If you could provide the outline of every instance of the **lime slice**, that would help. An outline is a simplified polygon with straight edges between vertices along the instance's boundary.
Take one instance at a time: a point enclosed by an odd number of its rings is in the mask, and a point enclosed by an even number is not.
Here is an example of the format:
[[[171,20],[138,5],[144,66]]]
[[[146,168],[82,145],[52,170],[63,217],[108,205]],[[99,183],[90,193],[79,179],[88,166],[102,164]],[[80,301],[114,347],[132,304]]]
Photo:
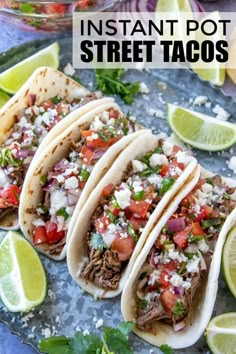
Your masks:
[[[6,93],[0,90],[0,109],[3,105],[4,107],[4,105],[10,98]]]
[[[236,312],[229,313],[223,314],[212,319],[208,325],[205,333],[207,342],[208,345],[213,354],[236,354]]]
[[[218,86],[222,86],[224,84],[226,72],[226,67],[225,63],[220,63],[216,60],[210,63],[206,63],[200,60],[196,63],[191,65],[193,71],[199,75],[203,80],[210,82],[214,85]],[[219,11],[215,11],[206,16],[200,21],[199,28],[201,28],[202,22],[206,20],[210,20],[218,24],[221,19]],[[205,36],[200,30],[196,32],[195,40],[201,45],[203,41],[208,41],[210,36]],[[216,43],[217,41],[224,40],[223,33],[220,33],[219,30],[215,34],[210,37],[210,40]],[[205,30],[207,31],[207,26],[205,26]],[[211,29],[209,28],[209,34]]]
[[[222,264],[225,280],[232,294],[236,297],[236,227],[232,229],[227,237],[224,247],[223,252]]]
[[[175,12],[192,12],[192,9],[189,1],[187,0],[158,0],[156,8],[157,13],[158,12],[170,12],[168,13]]]
[[[46,295],[47,282],[43,266],[37,253],[27,240],[17,232],[9,231],[3,240],[0,245],[0,292],[1,300],[10,311],[15,312],[21,312],[28,311],[42,302]]]
[[[176,135],[180,139],[186,143],[196,148],[208,151],[218,151],[226,149],[233,145],[236,141],[236,125],[228,122],[221,121],[203,114],[170,104],[167,105],[168,112],[167,115],[168,122],[171,128]]]
[[[4,91],[8,93],[12,94],[16,93],[19,89],[31,75],[37,67],[45,66],[57,69],[59,65],[59,46],[57,42],[56,42],[51,45],[41,50],[35,54],[29,57],[10,68],[0,74],[0,88]]]

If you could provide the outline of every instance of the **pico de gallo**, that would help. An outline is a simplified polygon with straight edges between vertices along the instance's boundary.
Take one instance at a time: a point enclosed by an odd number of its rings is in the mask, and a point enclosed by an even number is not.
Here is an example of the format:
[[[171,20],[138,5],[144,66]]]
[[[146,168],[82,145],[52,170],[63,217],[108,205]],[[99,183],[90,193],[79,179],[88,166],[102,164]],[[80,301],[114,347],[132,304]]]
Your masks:
[[[98,286],[106,290],[114,290],[118,288],[122,272],[130,259],[137,243],[151,215],[162,198],[170,189],[184,170],[186,166],[193,158],[183,151],[178,146],[174,146],[168,142],[160,140],[158,146],[154,150],[147,153],[142,158],[133,160],[128,166],[121,183],[115,187],[111,183],[104,188],[100,202],[91,220],[90,228],[87,234],[87,256],[81,269],[80,276],[95,283]]]
[[[220,176],[214,176],[213,178],[201,179],[191,193],[186,196],[183,200],[176,211],[167,222],[162,231],[157,238],[149,254],[145,263],[141,266],[136,284],[136,307],[137,311],[136,323],[139,329],[144,330],[158,330],[157,321],[161,321],[173,325],[173,330],[177,332],[185,328],[196,291],[207,276],[210,267],[212,255],[214,251],[214,247],[224,222],[236,204],[236,197],[235,188],[229,188],[223,182]]]
[[[38,105],[35,105],[36,95],[31,95],[32,105],[18,112],[15,123],[6,141],[2,144],[0,152],[0,220],[10,214],[12,210],[18,208],[19,204],[19,198],[25,175],[36,151],[43,139],[54,126],[71,112],[82,105],[95,98],[91,95],[81,99],[74,99],[70,102],[58,97],[53,97],[45,101]]]
[[[36,214],[33,222],[34,228],[33,232],[34,244],[37,245],[47,244],[47,251],[51,254],[59,254],[65,244],[67,230],[76,205],[84,188],[95,165],[110,147],[124,136],[132,133],[139,129],[139,126],[127,118],[118,110],[112,108],[96,116],[94,120],[87,129],[81,131],[82,138],[77,142],[72,143],[71,149],[68,157],[64,158],[60,161],[50,170],[46,176],[41,176],[42,188],[44,192],[43,200],[35,210],[28,210],[28,212]]]

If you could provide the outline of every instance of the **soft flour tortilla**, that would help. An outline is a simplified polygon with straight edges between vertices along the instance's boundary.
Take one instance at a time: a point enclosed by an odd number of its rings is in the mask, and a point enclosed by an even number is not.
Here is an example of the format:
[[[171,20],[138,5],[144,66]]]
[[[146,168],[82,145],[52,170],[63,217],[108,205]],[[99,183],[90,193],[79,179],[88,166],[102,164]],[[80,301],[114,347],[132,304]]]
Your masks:
[[[78,142],[81,138],[80,130],[87,130],[97,115],[98,115],[109,109],[120,110],[118,105],[114,103],[107,103],[96,108],[87,113],[83,117],[73,124],[62,134],[52,141],[48,148],[43,151],[40,156],[40,159],[37,157],[33,159],[32,164],[27,173],[22,191],[20,200],[19,215],[20,225],[21,229],[27,238],[33,243],[33,227],[32,222],[35,216],[27,212],[27,209],[36,208],[42,200],[44,194],[40,182],[40,177],[47,174],[53,167],[53,166],[64,158],[68,156],[71,146],[71,141]],[[106,173],[122,150],[138,136],[144,133],[144,130],[140,130],[132,134],[125,136],[109,148],[103,156],[96,164],[85,186],[75,209],[76,219],[79,214],[81,209],[100,180]],[[62,260],[66,255],[66,247],[64,247],[60,255],[57,256],[51,255],[47,252],[47,245],[42,244],[36,248],[54,260]],[[74,221],[73,220],[70,224],[73,230]]]
[[[34,71],[32,75],[16,94],[4,105],[0,111],[0,144],[2,144],[8,137],[12,127],[14,126],[17,113],[30,105],[30,95],[36,95],[36,100],[35,104],[39,104],[55,96],[64,98],[70,101],[74,98],[84,98],[89,92],[85,88],[59,71],[46,67],[42,67]],[[36,159],[40,157],[41,152],[60,134],[67,128],[86,113],[95,108],[103,104],[110,102],[114,102],[114,98],[102,98],[88,103],[72,112],[58,123],[47,135],[37,150],[35,155]],[[0,220],[0,228],[7,230],[19,229],[18,216],[18,209]]]
[[[179,332],[174,332],[171,326],[157,321],[156,330],[156,334],[146,331],[142,331],[135,327],[133,330],[138,336],[155,346],[160,346],[165,343],[175,349],[185,348],[194,344],[201,336],[204,332],[207,325],[211,317],[218,289],[218,280],[220,269],[222,249],[227,235],[230,230],[236,223],[236,209],[227,218],[220,232],[213,256],[208,277],[202,283],[201,289],[197,289],[189,315],[189,321],[185,329]],[[169,206],[166,212],[159,221],[159,222],[150,235],[146,244],[138,258],[123,291],[121,302],[121,307],[123,316],[126,321],[135,321],[135,293],[137,289],[135,285],[138,274],[148,255],[158,235],[167,221],[176,210],[179,204],[182,200],[194,187],[198,182],[201,171],[201,178],[211,177],[214,175],[199,166],[195,171],[195,176],[189,184],[189,185],[182,189]],[[236,181],[225,177],[224,182],[231,187],[236,187]]]
[[[194,157],[172,188],[165,194],[152,214],[139,239],[128,265],[123,273],[117,290],[113,291],[107,291],[97,286],[92,282],[84,279],[80,277],[80,272],[84,264],[84,257],[86,257],[86,246],[85,244],[86,234],[90,226],[90,220],[98,205],[104,188],[111,183],[115,186],[119,185],[122,181],[122,177],[128,165],[132,160],[140,157],[156,147],[160,138],[151,134],[150,132],[146,132],[132,142],[120,155],[114,163],[112,167],[93,192],[79,215],[75,211],[73,218],[73,227],[70,232],[67,256],[67,261],[69,272],[74,279],[84,290],[98,298],[110,298],[118,295],[123,289],[125,283],[134,265],[135,261],[143,246],[147,237],[157,222],[159,218],[172,199],[177,193],[181,187],[187,183],[190,176],[196,167],[197,163]]]

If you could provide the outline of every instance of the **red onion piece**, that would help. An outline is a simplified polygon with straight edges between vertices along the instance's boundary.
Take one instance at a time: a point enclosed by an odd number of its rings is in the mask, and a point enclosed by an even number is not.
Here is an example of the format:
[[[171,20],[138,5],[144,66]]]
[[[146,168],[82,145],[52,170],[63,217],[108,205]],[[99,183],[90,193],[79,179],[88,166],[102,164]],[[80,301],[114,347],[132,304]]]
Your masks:
[[[107,150],[108,149],[98,149],[94,151],[94,159],[97,160],[101,158],[105,153]]]
[[[76,205],[78,201],[79,198],[76,196],[72,194],[68,194],[67,197],[68,206],[72,207]]]
[[[78,199],[80,196],[82,191],[80,190],[82,189],[76,188],[74,189],[72,189],[68,190],[68,194],[70,194],[77,197]]]
[[[173,327],[174,332],[178,332],[184,329],[186,325],[185,322],[186,321],[181,321],[181,322],[174,324]]]
[[[185,217],[181,217],[176,219],[171,219],[167,221],[167,223],[168,231],[172,232],[176,232],[184,229],[185,227]]]
[[[182,296],[184,293],[184,288],[182,287],[174,287],[174,291],[176,295],[178,295]]]
[[[36,94],[29,94],[29,99],[28,100],[29,106],[33,106],[34,105],[36,101],[36,96],[37,98]]]
[[[155,258],[156,256],[156,252],[154,247],[151,254],[150,263],[150,265],[154,268],[156,268]]]
[[[44,191],[48,191],[49,192],[55,189],[57,185],[57,180],[55,179],[50,179],[45,185],[43,188]]]
[[[24,159],[28,157],[29,156],[34,156],[35,152],[34,150],[28,149],[19,149],[21,150],[17,150],[14,154],[14,156],[18,159],[22,158]]]
[[[62,160],[54,166],[54,170],[56,171],[61,170],[59,171],[63,170],[64,171],[69,164],[69,161],[68,160],[64,158],[63,160]]]

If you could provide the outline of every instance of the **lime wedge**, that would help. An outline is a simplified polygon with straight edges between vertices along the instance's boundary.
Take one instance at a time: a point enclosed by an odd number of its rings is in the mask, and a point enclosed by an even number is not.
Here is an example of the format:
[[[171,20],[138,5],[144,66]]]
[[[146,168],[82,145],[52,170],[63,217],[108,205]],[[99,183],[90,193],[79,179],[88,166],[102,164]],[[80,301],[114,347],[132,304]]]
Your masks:
[[[41,50],[35,54],[29,57],[10,68],[0,74],[0,88],[4,91],[8,93],[12,94],[16,93],[19,89],[37,68],[43,66],[47,66],[52,68],[57,69],[59,65],[59,46],[57,42],[56,42],[51,45]]]
[[[47,284],[45,272],[39,257],[35,250],[25,238],[16,232],[9,231],[3,240],[0,245],[0,293],[1,299],[10,312],[22,312],[31,310],[34,307],[42,303],[46,295]]]
[[[6,93],[0,90],[0,109],[3,105],[4,107],[4,105],[10,98]]]
[[[192,12],[192,9],[189,1],[187,0],[158,0],[156,8],[157,13],[158,12],[170,12],[168,13],[175,12]]]
[[[213,354],[236,354],[236,312],[229,313],[223,314],[212,319],[209,323],[205,333],[208,346]]]
[[[220,63],[216,60],[210,63],[206,63],[200,60],[195,64],[191,65],[194,72],[198,74],[200,78],[206,81],[210,82],[214,85],[218,86],[222,86],[224,84],[226,73],[226,67],[225,63]],[[219,11],[215,11],[206,16],[200,21],[199,28],[201,28],[201,23],[206,20],[211,20],[218,24],[221,19]],[[209,36],[205,36],[201,31],[197,31],[196,34],[195,40],[201,45],[203,41],[209,40]],[[223,34],[218,30],[215,35],[210,36],[212,42],[216,43],[217,41],[224,40]],[[207,25],[206,28],[207,31]]]
[[[223,251],[222,262],[223,271],[225,279],[226,282],[232,294],[236,297],[236,227],[232,229],[227,237],[224,247]]]
[[[228,122],[221,121],[203,114],[170,104],[167,104],[167,111],[168,109],[167,116],[168,122],[171,128],[176,135],[180,139],[186,143],[196,148],[208,151],[218,151],[226,149],[233,145],[236,141],[236,125]]]

